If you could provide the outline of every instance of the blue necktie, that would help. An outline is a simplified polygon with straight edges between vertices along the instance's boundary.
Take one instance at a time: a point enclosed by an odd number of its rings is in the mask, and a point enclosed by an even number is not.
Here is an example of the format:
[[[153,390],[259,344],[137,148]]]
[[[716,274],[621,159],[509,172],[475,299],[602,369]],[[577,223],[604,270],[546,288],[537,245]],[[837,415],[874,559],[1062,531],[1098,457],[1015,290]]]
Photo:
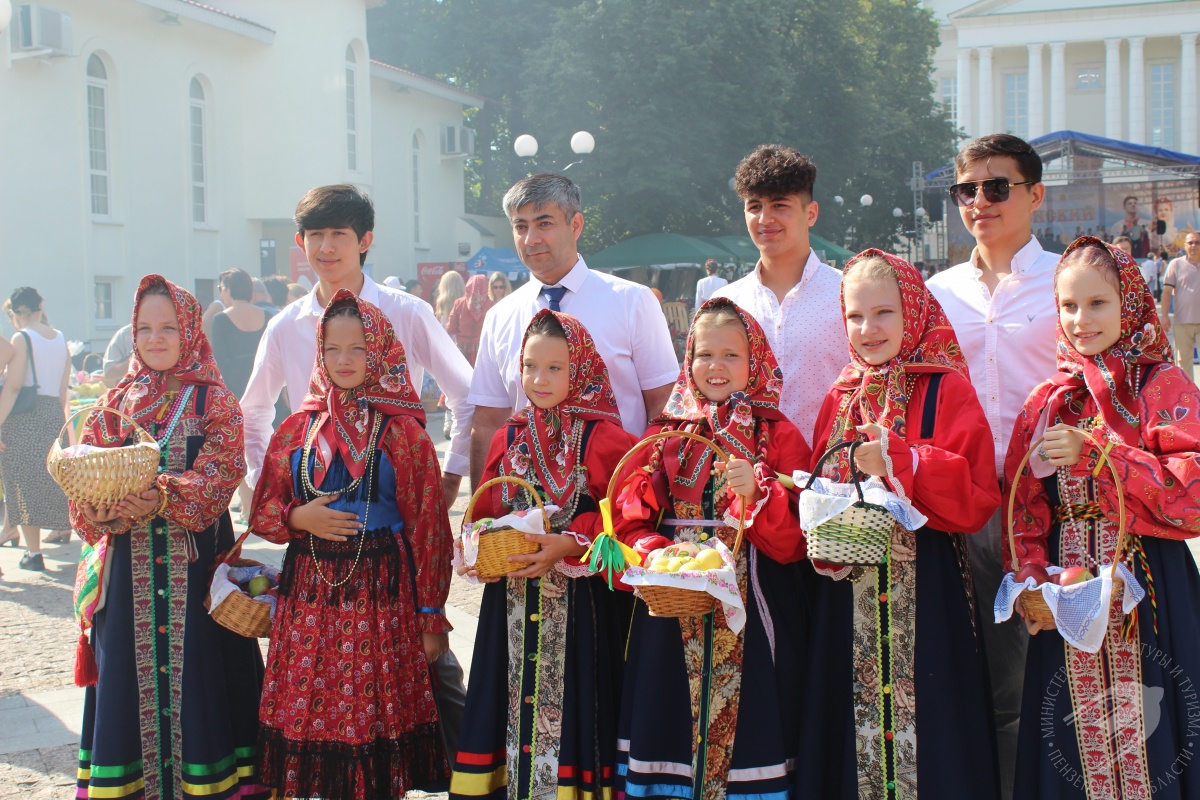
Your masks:
[[[561,311],[560,303],[563,297],[568,290],[566,287],[558,286],[543,286],[539,293],[540,296],[545,296],[548,300],[548,306],[551,311]]]

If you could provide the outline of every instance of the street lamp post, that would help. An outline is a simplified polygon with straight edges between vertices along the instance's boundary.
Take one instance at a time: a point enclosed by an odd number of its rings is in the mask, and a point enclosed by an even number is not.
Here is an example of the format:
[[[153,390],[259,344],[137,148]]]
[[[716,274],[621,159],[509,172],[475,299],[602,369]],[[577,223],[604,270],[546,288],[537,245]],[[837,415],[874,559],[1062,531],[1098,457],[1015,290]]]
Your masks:
[[[573,153],[580,157],[563,167],[561,171],[565,172],[569,168],[582,162],[582,157],[592,153],[595,146],[595,137],[587,131],[578,131],[570,138],[570,146]],[[519,157],[532,159],[538,154],[539,144],[536,138],[530,134],[521,134],[513,142],[514,153]]]

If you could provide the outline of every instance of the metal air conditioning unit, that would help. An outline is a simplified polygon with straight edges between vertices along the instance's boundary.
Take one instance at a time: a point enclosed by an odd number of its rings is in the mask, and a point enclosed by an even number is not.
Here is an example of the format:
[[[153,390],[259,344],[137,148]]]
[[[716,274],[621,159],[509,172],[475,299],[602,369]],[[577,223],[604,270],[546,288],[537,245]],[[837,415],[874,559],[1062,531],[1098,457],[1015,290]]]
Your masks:
[[[474,156],[475,140],[475,130],[460,126],[443,126],[441,140],[441,155],[446,156],[464,156],[469,158]]]
[[[70,55],[72,47],[72,28],[70,15],[39,3],[24,3],[16,5],[13,29],[13,54],[14,58],[51,55],[56,56]]]

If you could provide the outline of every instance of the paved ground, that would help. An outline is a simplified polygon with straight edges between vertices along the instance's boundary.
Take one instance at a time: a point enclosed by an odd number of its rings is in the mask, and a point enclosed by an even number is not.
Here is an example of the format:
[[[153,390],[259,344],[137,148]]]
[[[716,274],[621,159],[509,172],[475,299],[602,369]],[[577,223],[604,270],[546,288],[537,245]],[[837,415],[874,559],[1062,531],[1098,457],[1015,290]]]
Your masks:
[[[84,692],[73,685],[73,662],[78,630],[73,621],[71,598],[80,541],[76,537],[68,544],[42,546],[47,568],[42,574],[17,569],[24,548],[0,546],[0,710],[0,799],[65,800],[74,797],[77,752]],[[468,673],[482,588],[454,579],[446,612],[456,629],[451,635],[451,647]],[[243,550],[251,558],[279,563],[284,549],[251,537]],[[440,453],[445,451],[441,414],[431,415],[428,426]],[[451,512],[452,525],[461,520],[468,496],[463,492]]]

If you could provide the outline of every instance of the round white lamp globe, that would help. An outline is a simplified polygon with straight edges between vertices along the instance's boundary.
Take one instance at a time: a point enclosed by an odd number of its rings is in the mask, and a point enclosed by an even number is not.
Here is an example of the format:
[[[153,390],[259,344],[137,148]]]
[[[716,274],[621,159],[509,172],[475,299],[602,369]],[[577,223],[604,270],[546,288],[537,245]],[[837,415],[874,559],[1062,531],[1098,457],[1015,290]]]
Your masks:
[[[578,131],[570,138],[570,145],[573,152],[577,154],[584,155],[592,153],[595,146],[595,140],[592,134],[586,131]]]
[[[531,157],[537,155],[539,144],[534,136],[527,134],[522,134],[515,139],[513,144],[514,152],[520,157]]]

